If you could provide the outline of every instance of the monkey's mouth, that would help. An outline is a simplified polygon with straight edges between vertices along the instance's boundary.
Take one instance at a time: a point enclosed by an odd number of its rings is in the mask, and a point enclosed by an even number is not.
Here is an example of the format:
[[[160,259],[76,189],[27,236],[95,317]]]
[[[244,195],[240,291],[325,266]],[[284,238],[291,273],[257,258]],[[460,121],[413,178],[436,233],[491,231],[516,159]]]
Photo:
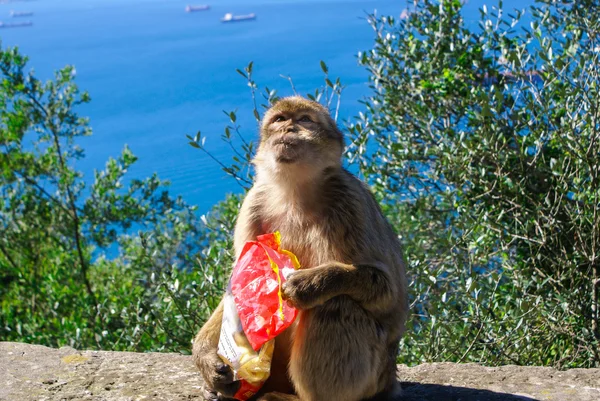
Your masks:
[[[277,162],[284,163],[292,163],[298,160],[301,155],[302,141],[297,138],[288,137],[284,137],[274,141],[274,148]]]

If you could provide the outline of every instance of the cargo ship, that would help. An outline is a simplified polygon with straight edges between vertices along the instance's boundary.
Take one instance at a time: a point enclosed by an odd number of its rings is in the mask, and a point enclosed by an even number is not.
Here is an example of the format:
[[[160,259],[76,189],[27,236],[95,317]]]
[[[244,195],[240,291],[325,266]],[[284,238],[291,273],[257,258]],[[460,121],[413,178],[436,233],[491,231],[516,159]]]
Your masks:
[[[31,26],[34,24],[30,21],[18,22],[11,23],[8,23],[0,21],[0,28],[9,28],[24,27]]]
[[[22,17],[33,16],[34,13],[30,11],[17,11],[11,10],[10,14],[12,18],[18,17]]]
[[[195,6],[191,5],[187,5],[185,9],[185,11],[189,13],[190,12],[205,11],[210,9],[210,6],[208,5],[199,5]]]
[[[231,13],[226,13],[224,17],[220,21],[225,23],[230,22],[236,22],[256,19],[256,15],[253,13],[248,14],[244,15],[234,15]]]

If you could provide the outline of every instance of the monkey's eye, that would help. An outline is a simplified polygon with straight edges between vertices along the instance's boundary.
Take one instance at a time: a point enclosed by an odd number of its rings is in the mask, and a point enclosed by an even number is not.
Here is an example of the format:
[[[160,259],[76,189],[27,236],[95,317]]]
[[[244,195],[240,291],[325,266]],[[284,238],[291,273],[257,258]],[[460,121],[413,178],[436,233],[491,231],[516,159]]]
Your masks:
[[[299,122],[313,122],[311,118],[307,115],[303,115],[298,121]]]
[[[283,115],[279,115],[277,116],[272,120],[275,122],[281,122],[285,121],[285,117]]]

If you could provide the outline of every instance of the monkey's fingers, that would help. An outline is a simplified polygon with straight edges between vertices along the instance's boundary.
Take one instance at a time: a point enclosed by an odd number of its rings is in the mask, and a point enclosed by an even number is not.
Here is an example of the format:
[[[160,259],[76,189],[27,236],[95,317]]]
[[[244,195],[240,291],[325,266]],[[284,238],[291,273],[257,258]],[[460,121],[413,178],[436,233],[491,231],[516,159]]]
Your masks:
[[[201,371],[205,381],[205,385],[210,391],[219,392],[229,397],[233,396],[241,384],[234,380],[234,374],[232,368],[223,362],[216,352],[205,356],[201,365]]]
[[[234,381],[233,377],[234,377],[233,371],[230,366],[222,362],[219,362],[214,367],[214,375],[212,376],[212,380],[213,384],[226,384],[230,383]]]
[[[214,385],[214,389],[218,392],[227,397],[233,397],[239,389],[241,385],[241,381],[232,381],[228,382],[215,382]]]
[[[318,297],[316,296],[314,286],[312,282],[312,274],[308,274],[304,271],[298,271],[289,275],[287,281],[282,286],[282,297],[290,306],[300,310],[306,310],[312,308],[318,304]]]
[[[287,282],[283,284],[281,289],[282,299],[287,302],[289,306],[294,308],[298,308],[298,306],[293,297],[294,292],[290,288],[287,284]]]
[[[286,289],[286,284],[288,283],[283,283],[280,290],[282,298],[285,301],[289,301],[289,297],[288,293]]]
[[[286,283],[284,283],[281,290],[282,299],[287,303],[290,307],[297,308],[288,291],[286,291]]]

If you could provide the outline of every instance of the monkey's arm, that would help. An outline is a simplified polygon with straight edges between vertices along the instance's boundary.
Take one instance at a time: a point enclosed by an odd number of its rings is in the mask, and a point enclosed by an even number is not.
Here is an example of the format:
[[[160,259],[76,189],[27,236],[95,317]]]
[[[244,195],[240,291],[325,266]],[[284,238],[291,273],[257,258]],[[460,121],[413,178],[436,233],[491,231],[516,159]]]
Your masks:
[[[233,396],[239,387],[240,383],[233,380],[233,374],[229,366],[224,363],[217,354],[218,343],[220,335],[223,312],[223,299],[195,337],[193,347],[193,359],[201,373],[210,392],[216,391],[227,396]],[[253,213],[254,196],[251,189],[243,202],[237,219],[234,238],[234,249],[237,257],[241,251],[245,242],[255,238],[259,233],[260,224],[256,223]]]
[[[222,317],[223,315],[223,299],[221,301],[213,313],[195,337],[193,347],[193,354],[194,362],[198,365],[198,359],[202,358],[206,353],[217,349],[220,334]]]
[[[246,241],[254,239],[259,234],[257,231],[260,226],[253,214],[255,199],[255,192],[251,189],[244,200],[237,218],[234,236],[234,249],[237,257],[241,251]],[[194,341],[193,350],[195,360],[208,352],[216,352],[217,347],[220,334],[223,311],[223,299],[197,335]]]
[[[298,271],[290,275],[283,289],[284,297],[300,309],[310,309],[322,304],[334,297],[341,295],[347,295],[359,303],[367,310],[379,310],[386,309],[397,297],[398,288],[390,275],[386,266],[380,263],[360,264],[353,265],[334,262],[309,269]]]
[[[206,386],[203,389],[205,399],[216,399],[217,392],[227,396],[233,396],[240,386],[239,382],[233,380],[233,373],[230,367],[223,362],[217,354],[217,350],[223,313],[223,299],[214,312],[195,337],[192,352],[194,362],[198,368],[204,380]]]
[[[253,212],[256,197],[255,192],[251,189],[245,198],[237,218],[234,236],[234,245],[236,256],[238,256],[246,242],[255,238],[259,234],[260,225]],[[207,353],[211,352],[216,353],[221,328],[221,324],[223,313],[223,299],[197,335],[194,342],[193,351],[196,364],[198,364],[197,359]]]

